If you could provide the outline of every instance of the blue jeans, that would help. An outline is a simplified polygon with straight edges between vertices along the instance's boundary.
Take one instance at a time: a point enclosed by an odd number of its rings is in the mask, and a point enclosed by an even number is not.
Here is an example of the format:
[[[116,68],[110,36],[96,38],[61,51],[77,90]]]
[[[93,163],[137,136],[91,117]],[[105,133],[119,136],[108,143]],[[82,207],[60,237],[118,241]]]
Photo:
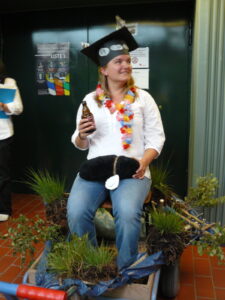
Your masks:
[[[110,191],[105,188],[104,182],[88,181],[81,178],[78,174],[72,187],[68,201],[67,210],[68,223],[71,233],[76,233],[79,237],[87,233],[89,234],[89,238],[93,244],[97,246],[95,226],[93,221],[96,211],[103,202],[108,194],[109,192],[112,203],[113,215],[115,220],[116,240],[116,245],[118,250],[117,263],[119,270],[128,266],[135,261],[138,253],[138,242],[140,235],[142,210],[145,199],[150,189],[151,181],[149,178],[139,179],[132,179],[134,178],[120,180],[118,188]]]

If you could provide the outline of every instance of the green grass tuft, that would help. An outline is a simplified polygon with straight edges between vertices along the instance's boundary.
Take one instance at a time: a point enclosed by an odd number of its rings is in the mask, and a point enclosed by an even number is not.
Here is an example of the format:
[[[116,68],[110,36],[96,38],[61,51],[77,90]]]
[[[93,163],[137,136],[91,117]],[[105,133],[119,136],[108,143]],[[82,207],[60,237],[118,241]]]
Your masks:
[[[182,219],[178,216],[175,214],[171,212],[152,212],[151,216],[152,220],[152,224],[159,230],[161,234],[167,233],[176,234],[183,232],[184,228],[184,223]]]
[[[40,196],[42,197],[44,203],[50,204],[51,203],[63,197],[65,190],[65,179],[61,179],[57,176],[53,176],[46,170],[41,171],[41,170],[36,171],[32,169],[29,169],[27,173],[28,180],[24,182],[36,193]]]
[[[170,176],[170,173],[167,166],[163,166],[162,164],[151,164],[150,167],[151,177],[152,181],[151,188],[152,190],[156,189],[160,191],[166,197],[170,197],[173,193],[174,195],[173,188],[168,184],[168,180]]]
[[[82,274],[91,267],[95,267],[99,272],[106,266],[112,263],[115,258],[116,253],[114,249],[107,247],[102,244],[98,247],[94,247],[91,245],[87,235],[85,235],[82,237],[77,237],[76,235],[72,235],[70,240],[62,242],[55,244],[52,250],[48,256],[48,264],[49,270],[63,277],[70,278],[75,274],[82,278]]]

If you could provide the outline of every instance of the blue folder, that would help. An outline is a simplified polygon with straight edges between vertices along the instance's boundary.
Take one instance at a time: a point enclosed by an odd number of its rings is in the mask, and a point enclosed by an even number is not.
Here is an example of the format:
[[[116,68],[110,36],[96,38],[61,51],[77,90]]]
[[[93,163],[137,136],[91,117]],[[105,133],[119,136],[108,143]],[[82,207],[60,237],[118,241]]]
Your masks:
[[[8,103],[13,102],[15,96],[16,90],[17,89],[1,88],[0,89],[0,102],[7,104]],[[0,118],[9,118],[9,117],[4,111],[0,111]]]

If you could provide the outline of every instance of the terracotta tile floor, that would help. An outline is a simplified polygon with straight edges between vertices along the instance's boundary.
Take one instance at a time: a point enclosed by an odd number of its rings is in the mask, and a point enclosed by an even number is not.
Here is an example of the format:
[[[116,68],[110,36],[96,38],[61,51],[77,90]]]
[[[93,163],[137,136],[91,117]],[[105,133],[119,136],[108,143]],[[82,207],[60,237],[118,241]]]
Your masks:
[[[225,267],[218,264],[216,258],[211,258],[205,255],[203,256],[199,256],[195,247],[190,245],[184,252],[181,258],[180,271],[180,289],[178,295],[172,300],[225,300]],[[0,281],[5,281],[15,283],[22,283],[23,276],[29,265],[25,264],[22,268],[18,257],[13,256],[12,251],[9,246],[9,241],[0,239]],[[44,206],[39,197],[34,195],[20,194],[13,195],[13,217],[18,217],[21,213],[31,218],[32,218],[37,214],[41,217],[45,217]],[[8,222],[0,222],[0,233],[6,233]],[[39,256],[43,248],[43,245],[37,245],[36,257]],[[0,295],[0,299],[6,299],[1,294]],[[165,298],[158,297],[158,300],[164,300]]]

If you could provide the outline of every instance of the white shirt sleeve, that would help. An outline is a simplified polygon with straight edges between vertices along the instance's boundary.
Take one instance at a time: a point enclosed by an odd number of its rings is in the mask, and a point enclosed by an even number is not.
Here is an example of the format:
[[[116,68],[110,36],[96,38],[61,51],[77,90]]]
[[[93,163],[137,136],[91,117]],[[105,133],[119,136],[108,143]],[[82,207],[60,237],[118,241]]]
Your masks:
[[[146,92],[144,96],[144,107],[143,111],[144,117],[144,144],[145,150],[150,148],[155,150],[160,154],[164,144],[165,140],[165,136],[162,122],[160,113],[157,105],[154,100],[149,93]]]
[[[16,93],[13,102],[7,103],[7,106],[10,111],[10,113],[8,113],[6,112],[7,115],[17,115],[21,114],[23,110],[23,106],[21,98],[20,93],[15,80],[11,78],[6,78],[5,80],[4,87],[7,88],[16,89]]]

